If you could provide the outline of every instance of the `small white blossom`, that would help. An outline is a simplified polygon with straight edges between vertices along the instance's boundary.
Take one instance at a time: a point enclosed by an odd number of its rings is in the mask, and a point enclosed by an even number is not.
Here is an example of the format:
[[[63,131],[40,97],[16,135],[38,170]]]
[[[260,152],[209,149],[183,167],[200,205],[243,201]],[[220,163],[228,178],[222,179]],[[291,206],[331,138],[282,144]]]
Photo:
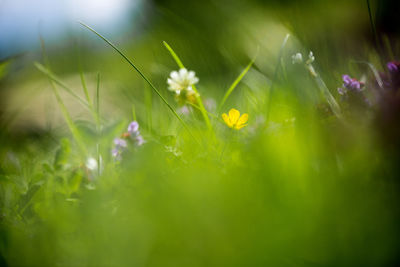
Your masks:
[[[91,157],[87,159],[86,164],[87,169],[91,170],[92,171],[97,170],[98,168],[98,163],[96,159],[92,157]]]
[[[293,55],[292,56],[292,63],[295,64],[299,64],[303,62],[303,58],[301,53],[297,53]]]
[[[188,71],[184,68],[183,68],[178,71],[172,71],[170,75],[170,78],[168,78],[167,82],[169,86],[169,90],[174,91],[179,95],[181,91],[186,90],[190,91],[191,89],[192,91],[192,85],[196,84],[199,80],[195,75],[195,71]]]
[[[307,64],[312,64],[310,63],[314,62],[315,58],[312,51],[311,52],[310,50],[308,59],[306,63]]]

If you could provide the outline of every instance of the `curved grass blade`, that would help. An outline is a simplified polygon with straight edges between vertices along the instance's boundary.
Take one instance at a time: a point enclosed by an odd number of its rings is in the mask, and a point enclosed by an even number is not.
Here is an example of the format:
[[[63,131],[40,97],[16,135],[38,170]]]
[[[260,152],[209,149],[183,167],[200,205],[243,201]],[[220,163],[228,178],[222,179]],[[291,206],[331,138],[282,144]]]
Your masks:
[[[235,80],[232,84],[228,89],[225,94],[222,100],[219,105],[218,110],[218,112],[219,114],[223,106],[227,99],[239,83],[247,73],[251,67],[254,63],[256,59],[258,53],[258,49],[255,57],[254,57],[246,67]]]
[[[338,103],[330,92],[324,81],[321,77],[321,76],[317,74],[311,64],[309,67],[310,73],[314,73],[313,77],[314,77],[315,80],[320,91],[330,106],[333,113],[340,119],[342,118],[341,108],[340,107]]]
[[[86,99],[86,101],[90,104],[91,104],[91,100],[90,99],[88,90],[85,79],[84,75],[83,70],[81,59],[81,56],[79,48],[77,48],[78,65],[81,82],[82,86]]]
[[[92,111],[92,110],[89,104],[82,98],[74,92],[55,75],[46,67],[41,64],[37,62],[34,62],[35,67],[44,74],[50,79],[54,82],[60,86],[67,92],[72,96],[77,99],[79,103],[80,103],[86,108],[90,111]]]
[[[151,82],[136,66],[126,55],[107,39],[99,33],[89,26],[82,22],[78,22],[86,28],[91,31],[99,37],[109,45],[127,61],[138,73],[150,86],[156,93],[165,104],[179,121],[190,134],[193,138],[195,138],[186,124],[177,113],[174,109],[161,94],[159,91]]]
[[[207,114],[212,117],[222,122],[222,120],[216,115],[212,113],[207,111]],[[200,107],[197,105],[190,102],[187,102],[185,103],[191,106],[192,106],[200,111],[201,111]]]
[[[166,48],[170,53],[176,62],[180,69],[181,68],[185,68],[182,62],[171,47],[169,45],[167,42],[163,41],[163,43]]]
[[[379,74],[379,73],[373,64],[366,61],[352,61],[352,62],[360,64],[364,64],[368,65],[368,66],[371,70],[374,75],[375,78],[379,86],[382,90],[384,89],[383,84],[383,82]]]
[[[379,44],[378,37],[375,24],[373,19],[371,7],[370,2],[369,0],[366,0],[367,4],[368,11],[370,24],[374,39],[376,47],[379,48]]]
[[[48,78],[57,101],[68,127],[72,135],[75,140],[82,155],[84,159],[88,153],[84,142],[82,138],[78,128],[77,128],[64,103],[59,93],[58,89],[56,85],[56,81],[49,75],[47,75]],[[49,66],[49,62],[46,53],[45,49],[44,40],[40,38],[43,57],[43,59],[46,65]],[[51,74],[49,70],[45,67],[39,63],[35,62],[35,66],[38,67],[38,66],[45,70],[50,74]],[[73,93],[72,91],[69,93]]]
[[[193,90],[196,92],[197,96],[197,100],[199,104],[199,107],[205,122],[207,126],[210,131],[212,130],[212,126],[210,122],[209,118],[207,114],[208,113],[204,106],[202,102],[202,100],[195,85],[192,85]],[[185,68],[185,67],[182,62],[174,51],[168,44],[167,42],[163,41],[164,46],[165,46],[170,53],[171,55],[174,59],[179,67],[180,68]]]
[[[100,73],[97,73],[97,77],[96,92],[96,96],[93,104],[95,107],[95,112],[97,131],[100,132],[101,126],[100,108]]]
[[[281,60],[283,53],[283,51],[285,47],[290,36],[290,34],[286,34],[286,35],[281,45],[278,56],[277,64],[275,69],[273,78],[271,82],[268,99],[267,101],[267,105],[266,120],[268,121],[269,118],[270,106],[272,96],[274,85],[278,75],[279,69],[281,64]]]

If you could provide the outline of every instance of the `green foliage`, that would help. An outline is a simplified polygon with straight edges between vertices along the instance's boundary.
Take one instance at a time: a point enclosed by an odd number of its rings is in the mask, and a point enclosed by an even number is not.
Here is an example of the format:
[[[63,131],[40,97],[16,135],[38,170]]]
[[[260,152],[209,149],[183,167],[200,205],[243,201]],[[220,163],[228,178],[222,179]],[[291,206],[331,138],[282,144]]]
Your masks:
[[[84,72],[82,65],[65,74],[56,63],[51,71],[45,55],[45,64],[33,64],[50,82],[51,89],[43,88],[54,94],[61,122],[38,137],[18,134],[9,123],[0,133],[0,265],[11,266],[395,266],[399,261],[399,197],[398,164],[400,158],[396,116],[391,122],[385,108],[397,103],[376,101],[371,106],[355,101],[344,101],[333,89],[341,86],[341,74],[348,73],[358,77],[365,76],[366,90],[373,97],[384,85],[380,73],[383,69],[373,59],[380,55],[366,46],[364,60],[354,60],[353,56],[331,64],[329,60],[338,57],[330,47],[315,46],[315,69],[291,64],[291,54],[309,50],[308,42],[316,44],[311,39],[300,42],[295,36],[305,39],[312,33],[293,32],[290,36],[274,24],[267,45],[254,39],[237,37],[238,32],[248,32],[247,21],[265,35],[264,19],[254,7],[254,16],[238,17],[224,22],[223,15],[238,7],[224,5],[224,11],[208,18],[216,26],[191,46],[196,30],[196,11],[190,23],[179,17],[154,29],[152,37],[137,38],[128,53],[144,65],[139,69],[120,49],[87,25],[82,24],[97,35],[122,56],[138,74],[139,78],[124,70],[123,64],[105,51],[89,49],[78,60],[85,60],[93,76]],[[173,40],[173,46],[200,78],[201,97],[197,103],[186,104],[184,112],[165,88],[168,75],[173,69],[160,42],[164,39]],[[239,130],[229,129],[221,118],[221,111],[225,112],[231,108],[250,114],[247,126]],[[141,147],[135,143],[135,135],[126,132],[131,120],[138,121],[140,134],[146,141]],[[121,159],[112,156],[111,151],[115,147],[114,138],[124,138],[128,147],[121,152]],[[185,66],[171,46],[163,42],[179,69]],[[202,11],[215,11],[217,3],[204,1]],[[294,24],[292,30],[304,26],[314,10],[306,11],[303,24]],[[231,26],[231,33],[220,30],[218,20]],[[206,103],[211,99],[223,99],[214,107]],[[256,58],[249,58],[255,54],[253,47],[261,46]],[[238,67],[246,65],[245,69],[237,77]],[[182,13],[195,11],[182,6]],[[66,80],[74,74],[78,82]],[[21,131],[32,131],[28,123]],[[77,103],[67,101],[70,96]],[[144,73],[151,73],[151,80]]]

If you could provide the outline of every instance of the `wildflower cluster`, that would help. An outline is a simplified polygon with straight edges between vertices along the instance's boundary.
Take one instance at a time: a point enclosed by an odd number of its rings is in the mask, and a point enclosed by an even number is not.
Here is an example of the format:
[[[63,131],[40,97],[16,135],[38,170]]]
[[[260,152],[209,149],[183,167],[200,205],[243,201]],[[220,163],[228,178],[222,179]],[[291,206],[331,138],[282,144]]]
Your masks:
[[[348,94],[349,92],[352,93],[358,93],[362,92],[363,86],[364,88],[364,83],[354,78],[352,78],[348,75],[344,75],[342,76],[343,82],[343,88],[338,88],[338,93],[343,96]]]
[[[356,106],[371,106],[370,102],[364,94],[364,86],[365,86],[364,82],[360,81],[355,78],[352,78],[348,75],[346,74],[342,76],[343,83],[342,86],[337,89],[339,94],[341,95],[341,100],[344,101],[351,103],[350,102]]]
[[[117,138],[114,139],[114,147],[112,150],[112,156],[117,160],[121,160],[121,156],[124,151],[128,148],[128,144],[131,144],[135,146],[140,146],[144,144],[145,142],[144,138],[142,136],[139,131],[139,125],[137,121],[132,121],[129,125],[126,132],[121,135],[121,137]]]

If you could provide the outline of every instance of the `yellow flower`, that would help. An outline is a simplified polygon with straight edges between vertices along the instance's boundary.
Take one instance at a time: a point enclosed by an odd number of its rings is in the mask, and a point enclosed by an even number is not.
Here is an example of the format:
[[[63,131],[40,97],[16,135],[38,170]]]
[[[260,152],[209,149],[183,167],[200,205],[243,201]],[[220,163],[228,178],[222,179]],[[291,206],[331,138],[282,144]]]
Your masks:
[[[239,111],[233,108],[229,111],[228,116],[226,113],[222,114],[222,117],[224,121],[227,125],[229,127],[238,130],[246,126],[247,125],[246,123],[248,120],[248,114],[246,113],[241,116]]]

